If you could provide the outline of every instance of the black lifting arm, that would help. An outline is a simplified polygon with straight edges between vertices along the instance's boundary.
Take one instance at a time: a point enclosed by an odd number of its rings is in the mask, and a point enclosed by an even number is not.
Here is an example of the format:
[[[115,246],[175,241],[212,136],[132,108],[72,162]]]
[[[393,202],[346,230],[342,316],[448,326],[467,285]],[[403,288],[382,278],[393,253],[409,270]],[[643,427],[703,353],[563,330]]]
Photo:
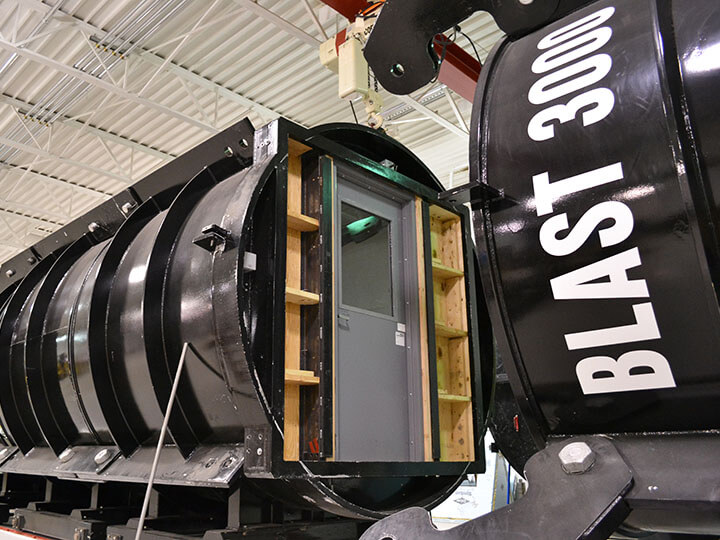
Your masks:
[[[526,495],[512,504],[448,530],[440,531],[433,526],[428,512],[420,508],[410,508],[377,522],[362,536],[361,540],[588,540],[607,539],[628,515],[630,510],[624,498],[633,484],[633,472],[610,440],[602,437],[579,437],[568,441],[549,445],[546,449],[535,454],[527,463],[525,471],[530,486]]]
[[[494,18],[500,28],[511,37],[518,37],[561,17],[595,0],[447,0],[439,1],[417,0],[393,0],[386,2],[379,15],[364,51],[365,56],[381,85],[393,94],[409,94],[434,79],[439,71],[440,60],[430,43],[435,36],[459,23],[477,11],[486,11]]]

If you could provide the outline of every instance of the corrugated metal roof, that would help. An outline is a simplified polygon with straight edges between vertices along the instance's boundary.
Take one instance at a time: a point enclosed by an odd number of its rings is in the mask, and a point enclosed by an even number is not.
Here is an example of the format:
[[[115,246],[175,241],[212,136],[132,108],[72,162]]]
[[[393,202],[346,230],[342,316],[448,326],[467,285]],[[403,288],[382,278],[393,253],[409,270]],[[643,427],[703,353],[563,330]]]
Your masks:
[[[8,258],[171,159],[246,116],[258,127],[280,114],[309,127],[328,122],[354,121],[350,105],[337,97],[337,77],[319,63],[317,47],[323,38],[302,1],[290,0],[232,0],[0,0],[0,146],[0,174],[0,262]],[[381,90],[386,110],[391,112],[387,131],[418,154],[446,185],[467,180],[468,140],[404,104],[399,98]],[[474,42],[482,61],[501,34],[489,16],[478,12],[461,26]],[[455,125],[460,124],[442,87],[437,85],[419,90],[413,97]],[[316,0],[308,1],[330,37],[343,28],[347,21]],[[455,94],[454,98],[465,123],[469,124],[471,104]],[[474,55],[470,42],[458,34],[457,43]],[[296,27],[282,27],[278,19]]]

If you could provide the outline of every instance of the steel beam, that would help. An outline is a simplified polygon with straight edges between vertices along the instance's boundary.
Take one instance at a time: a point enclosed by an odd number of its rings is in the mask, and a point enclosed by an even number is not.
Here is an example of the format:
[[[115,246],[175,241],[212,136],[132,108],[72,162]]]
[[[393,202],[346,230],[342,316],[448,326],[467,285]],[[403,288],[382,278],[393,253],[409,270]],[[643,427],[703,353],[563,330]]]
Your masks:
[[[469,129],[467,123],[461,113],[454,99],[451,94],[450,90],[447,86],[443,89],[446,98],[458,121],[458,123],[462,129],[469,132]]]
[[[321,45],[321,41],[274,13],[268,9],[251,0],[233,0],[234,3],[245,8],[249,11],[271,23],[287,33],[297,38],[301,41],[316,48]]]
[[[443,127],[455,134],[467,140],[469,133],[437,113],[433,111],[410,96],[402,95],[398,95],[397,98],[417,111],[430,118]]]
[[[325,30],[319,20],[308,0],[302,0],[308,14],[312,20],[323,40],[327,40],[328,36]]]
[[[329,6],[352,22],[355,18],[357,14],[368,6],[367,0],[319,0]]]
[[[481,70],[481,66],[480,62],[455,43],[450,43],[445,47],[444,56],[438,75],[438,80],[446,85],[456,93],[472,103],[474,100],[475,91]],[[447,37],[440,35],[435,41],[434,46],[435,50],[440,58],[443,54],[443,46],[436,42],[440,40],[447,40]]]

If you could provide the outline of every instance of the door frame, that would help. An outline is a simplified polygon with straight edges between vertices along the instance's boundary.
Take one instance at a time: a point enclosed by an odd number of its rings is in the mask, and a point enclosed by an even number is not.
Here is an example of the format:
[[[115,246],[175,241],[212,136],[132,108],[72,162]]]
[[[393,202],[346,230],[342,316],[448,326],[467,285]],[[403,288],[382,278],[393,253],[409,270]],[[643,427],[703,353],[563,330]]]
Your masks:
[[[332,307],[333,341],[333,455],[336,456],[338,430],[336,424],[337,378],[336,359],[339,355],[338,322],[338,309],[340,305],[340,292],[336,290],[339,281],[334,275],[341,270],[337,267],[341,239],[336,232],[341,213],[338,183],[342,181],[349,182],[363,189],[400,203],[401,208],[402,230],[402,279],[404,284],[406,340],[405,355],[408,378],[407,382],[408,402],[409,461],[425,461],[422,389],[422,367],[420,319],[419,278],[417,264],[416,200],[414,193],[377,180],[371,172],[357,168],[340,160],[333,160],[332,189],[332,221],[333,241],[331,258],[333,299]]]

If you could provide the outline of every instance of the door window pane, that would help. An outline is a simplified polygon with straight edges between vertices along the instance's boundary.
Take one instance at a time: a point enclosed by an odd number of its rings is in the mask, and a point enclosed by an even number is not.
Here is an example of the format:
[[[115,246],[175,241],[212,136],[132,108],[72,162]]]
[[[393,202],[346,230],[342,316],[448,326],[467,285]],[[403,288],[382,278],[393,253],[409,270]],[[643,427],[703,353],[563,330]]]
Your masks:
[[[341,257],[342,287],[342,304],[390,316],[393,316],[391,246],[390,237],[390,221],[342,201],[341,208],[342,250]]]

